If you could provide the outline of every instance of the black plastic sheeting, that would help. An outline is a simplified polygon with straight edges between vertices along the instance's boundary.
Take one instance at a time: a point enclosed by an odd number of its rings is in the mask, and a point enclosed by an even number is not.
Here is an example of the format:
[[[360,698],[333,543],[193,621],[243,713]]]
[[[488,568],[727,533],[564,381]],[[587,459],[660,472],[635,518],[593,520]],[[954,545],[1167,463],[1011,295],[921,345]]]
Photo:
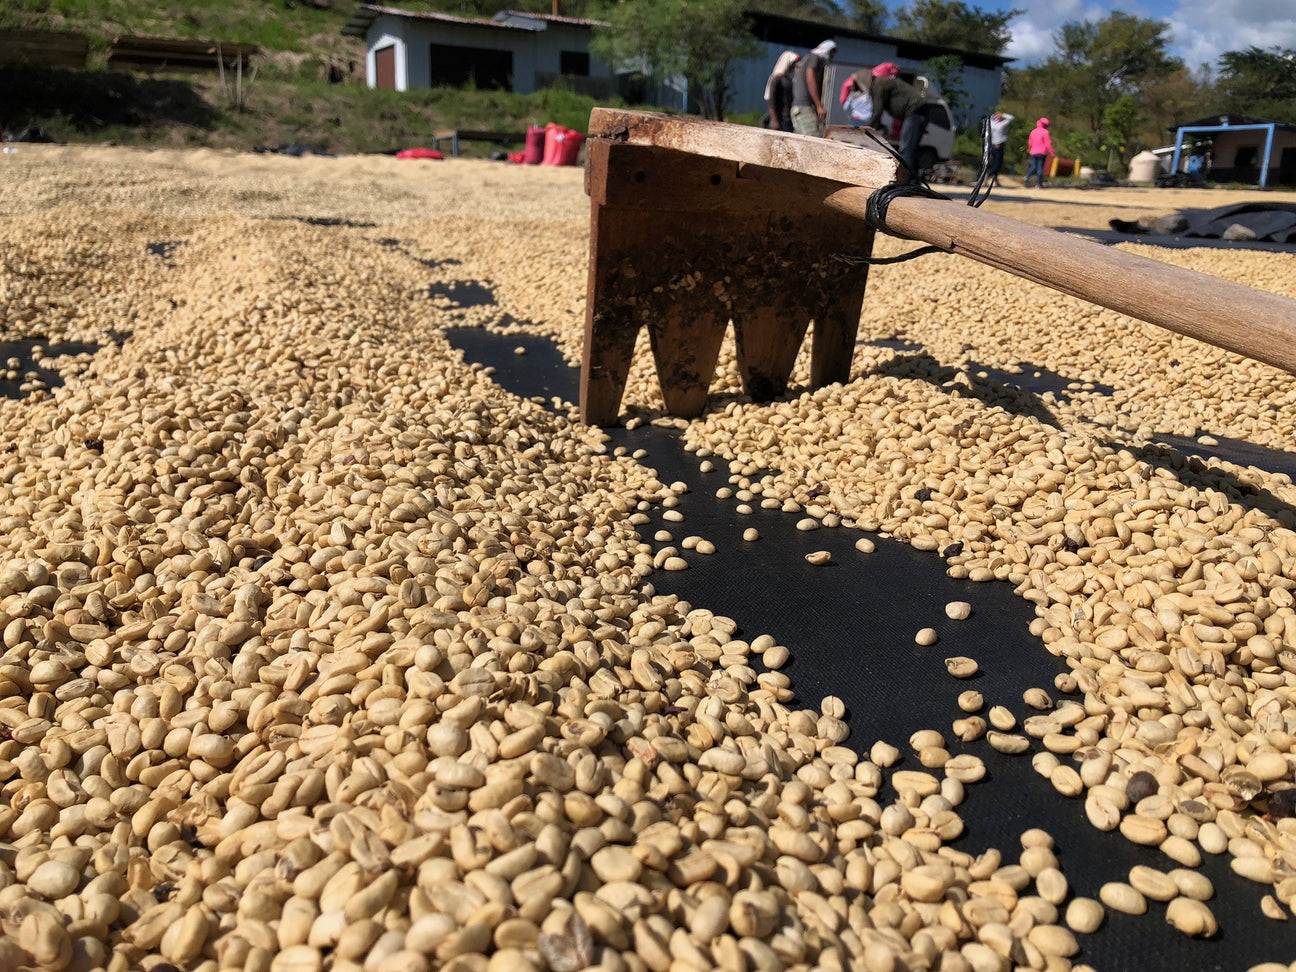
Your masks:
[[[58,371],[42,366],[36,362],[45,356],[62,356],[96,352],[101,345],[79,342],[64,342],[52,347],[45,339],[25,338],[0,342],[0,363],[17,358],[18,365],[15,369],[21,376],[13,381],[0,375],[0,397],[17,400],[26,397],[27,391],[22,388],[28,374],[32,374],[49,388],[53,389],[64,384],[64,379]],[[118,343],[127,337],[116,332],[105,330],[106,344],[109,340]],[[38,347],[42,353],[37,354]]]
[[[1161,234],[1166,235],[1201,238],[1221,238],[1230,227],[1241,226],[1251,231],[1256,240],[1277,243],[1296,243],[1296,204],[1280,202],[1250,202],[1230,205],[1207,210],[1186,210],[1181,213],[1184,225],[1173,232]],[[1158,229],[1143,226],[1139,222],[1113,219],[1108,222],[1112,229],[1128,234],[1158,234]]]
[[[1034,713],[1021,702],[1024,690],[1038,685],[1060,700],[1052,679],[1067,667],[1028,632],[1034,609],[1005,583],[976,584],[950,579],[939,555],[875,535],[876,553],[864,555],[853,548],[861,533],[851,529],[796,530],[798,515],[756,508],[750,516],[736,513],[736,500],[719,500],[715,490],[729,484],[726,463],[704,475],[698,457],[685,451],[678,432],[646,425],[634,430],[609,429],[610,445],[646,450],[644,461],[664,483],[682,480],[690,487],[676,508],[686,516],[682,523],[665,522],[656,508],[639,533],[649,542],[658,529],[671,531],[676,545],[687,535],[703,536],[716,544],[715,555],[687,554],[690,570],[656,572],[648,579],[656,588],[735,620],[744,639],[767,633],[789,648],[792,657],[786,667],[799,705],[816,708],[827,694],[844,700],[852,733],[846,743],[862,754],[880,737],[906,753],[896,768],[920,768],[906,741],[918,728],[942,731],[951,753],[970,752],[983,759],[989,771],[985,780],[969,786],[960,812],[967,830],[952,846],[973,854],[995,846],[1015,863],[1024,830],[1043,827],[1056,841],[1055,852],[1074,896],[1096,897],[1103,883],[1125,880],[1136,863],[1167,870],[1181,866],[1156,850],[1134,845],[1118,834],[1096,831],[1085,818],[1082,800],[1061,796],[1031,768],[1031,756],[1042,748],[1037,740],[1026,754],[1005,757],[982,740],[964,746],[953,735],[949,724],[963,715],[955,703],[960,691],[977,689],[989,705],[1004,704],[1021,720]],[[1296,960],[1296,928],[1261,916],[1258,903],[1271,888],[1233,875],[1226,857],[1206,856],[1200,869],[1216,886],[1210,903],[1222,931],[1213,941],[1189,939],[1165,923],[1165,904],[1150,901],[1148,914],[1136,917],[1111,911],[1096,934],[1076,936],[1083,951],[1073,959],[1101,970],[1242,970],[1260,962]],[[576,402],[579,373],[565,364],[550,341],[520,331],[501,334],[463,328],[447,334],[468,360],[494,367],[493,380],[519,397]],[[945,657],[964,654],[976,658],[982,672],[972,680],[956,680],[945,671]],[[952,599],[969,601],[973,614],[963,622],[946,619],[943,606]],[[934,627],[940,639],[933,647],[918,647],[914,634],[923,627]],[[803,557],[812,550],[831,550],[832,564],[813,568]],[[762,538],[749,543],[741,538],[747,527],[756,527]]]

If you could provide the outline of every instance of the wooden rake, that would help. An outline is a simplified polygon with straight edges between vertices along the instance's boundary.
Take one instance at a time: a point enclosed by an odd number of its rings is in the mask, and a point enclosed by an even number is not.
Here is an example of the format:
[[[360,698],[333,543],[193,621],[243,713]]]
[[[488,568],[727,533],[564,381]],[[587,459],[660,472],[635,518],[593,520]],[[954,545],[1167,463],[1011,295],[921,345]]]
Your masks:
[[[647,327],[667,412],[691,418],[703,412],[725,330],[732,320],[740,375],[747,395],[764,402],[782,395],[811,320],[811,386],[848,381],[878,217],[868,215],[869,200],[903,171],[898,159],[865,133],[835,128],[823,139],[685,117],[599,108],[593,109],[586,148],[586,188],[591,200],[590,270],[580,392],[581,415],[590,424],[611,425],[617,418],[639,330]],[[886,231],[965,256],[1059,291],[1266,363],[1296,374],[1296,301],[939,198],[901,195],[890,200],[883,215]]]

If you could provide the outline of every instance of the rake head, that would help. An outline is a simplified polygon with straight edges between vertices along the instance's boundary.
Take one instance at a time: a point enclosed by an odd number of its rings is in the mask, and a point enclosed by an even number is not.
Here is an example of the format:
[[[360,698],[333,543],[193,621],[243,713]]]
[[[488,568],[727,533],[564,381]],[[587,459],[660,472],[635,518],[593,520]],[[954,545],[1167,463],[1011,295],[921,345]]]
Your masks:
[[[857,218],[824,206],[824,199],[847,185],[876,189],[895,180],[899,165],[894,157],[862,138],[855,144],[696,119],[595,108],[586,145],[586,188],[591,200],[591,256],[580,395],[581,416],[590,424],[608,425],[616,422],[639,330],[646,327],[667,412],[693,418],[704,410],[726,328],[733,322],[738,365],[746,394],[761,402],[783,395],[808,326],[813,322],[811,384],[816,387],[848,379],[867,278],[867,265],[845,262],[833,254],[871,255],[874,231]]]

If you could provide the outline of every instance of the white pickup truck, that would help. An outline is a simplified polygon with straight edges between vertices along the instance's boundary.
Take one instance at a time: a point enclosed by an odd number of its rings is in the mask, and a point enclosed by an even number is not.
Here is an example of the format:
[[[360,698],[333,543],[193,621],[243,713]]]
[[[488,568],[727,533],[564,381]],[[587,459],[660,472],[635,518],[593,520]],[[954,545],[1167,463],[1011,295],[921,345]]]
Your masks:
[[[930,85],[927,78],[902,70],[899,77],[927,94],[929,123],[919,146],[918,165],[920,170],[930,170],[939,163],[949,161],[953,155],[955,133],[952,115],[948,105],[934,87]],[[847,125],[858,124],[849,115],[839,99],[840,90],[847,78],[857,70],[871,71],[871,65],[858,65],[833,61],[826,66],[823,98],[828,109],[826,121],[828,125]],[[883,128],[893,145],[898,147],[899,127],[889,115],[883,115]]]

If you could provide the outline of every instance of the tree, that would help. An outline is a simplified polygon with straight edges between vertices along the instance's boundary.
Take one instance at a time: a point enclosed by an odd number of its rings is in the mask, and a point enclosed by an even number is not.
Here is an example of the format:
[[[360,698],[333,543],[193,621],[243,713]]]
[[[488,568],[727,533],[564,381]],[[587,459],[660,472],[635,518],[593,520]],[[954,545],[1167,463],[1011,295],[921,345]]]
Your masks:
[[[1219,57],[1220,73],[1216,91],[1216,103],[1220,110],[1269,120],[1296,123],[1296,51],[1275,47],[1265,51],[1253,46],[1242,51],[1227,51]]]
[[[799,19],[817,20],[824,22],[838,23],[843,21],[844,15],[840,5],[832,0],[768,0],[761,0],[752,5],[761,12]]]
[[[1104,144],[1100,147],[1106,148],[1108,155],[1108,170],[1115,169],[1118,161],[1123,165],[1128,157],[1128,148],[1138,120],[1138,108],[1135,98],[1131,95],[1124,95],[1105,108],[1103,123]]]
[[[948,54],[929,59],[923,63],[920,73],[931,81],[940,92],[956,118],[962,118],[960,110],[968,105],[968,96],[961,83],[964,66],[962,59],[956,55]]]
[[[1124,95],[1136,93],[1140,83],[1150,79],[1164,77],[1184,68],[1183,62],[1167,53],[1169,23],[1144,19],[1116,11],[1102,21],[1066,22],[1055,36],[1056,53],[1039,66],[1011,74],[1014,94],[1020,87],[1046,99],[1053,106],[1046,109],[1087,125],[1092,133],[1101,134],[1106,107]]]
[[[850,25],[857,29],[872,33],[881,33],[886,29],[887,19],[887,6],[880,0],[852,0],[847,5],[847,17]]]
[[[898,37],[914,39],[932,44],[998,55],[1004,52],[1011,40],[1011,32],[1008,28],[1008,22],[1023,12],[1019,10],[1000,12],[986,11],[968,5],[960,0],[914,0],[911,4],[897,12],[895,26],[892,31]]]
[[[1195,75],[1185,69],[1176,71],[1164,77],[1151,77],[1140,82],[1136,96],[1139,108],[1139,124],[1136,130],[1139,137],[1145,145],[1153,147],[1166,144],[1171,132],[1182,125],[1211,113],[1213,100],[1212,87],[1208,68]]]
[[[760,47],[751,32],[743,0],[619,0],[607,8],[603,16],[606,26],[595,27],[591,53],[625,73],[636,72],[660,82],[683,77],[691,97],[696,99],[705,117],[723,119],[729,108],[734,91],[733,74],[735,62],[755,55]]]

